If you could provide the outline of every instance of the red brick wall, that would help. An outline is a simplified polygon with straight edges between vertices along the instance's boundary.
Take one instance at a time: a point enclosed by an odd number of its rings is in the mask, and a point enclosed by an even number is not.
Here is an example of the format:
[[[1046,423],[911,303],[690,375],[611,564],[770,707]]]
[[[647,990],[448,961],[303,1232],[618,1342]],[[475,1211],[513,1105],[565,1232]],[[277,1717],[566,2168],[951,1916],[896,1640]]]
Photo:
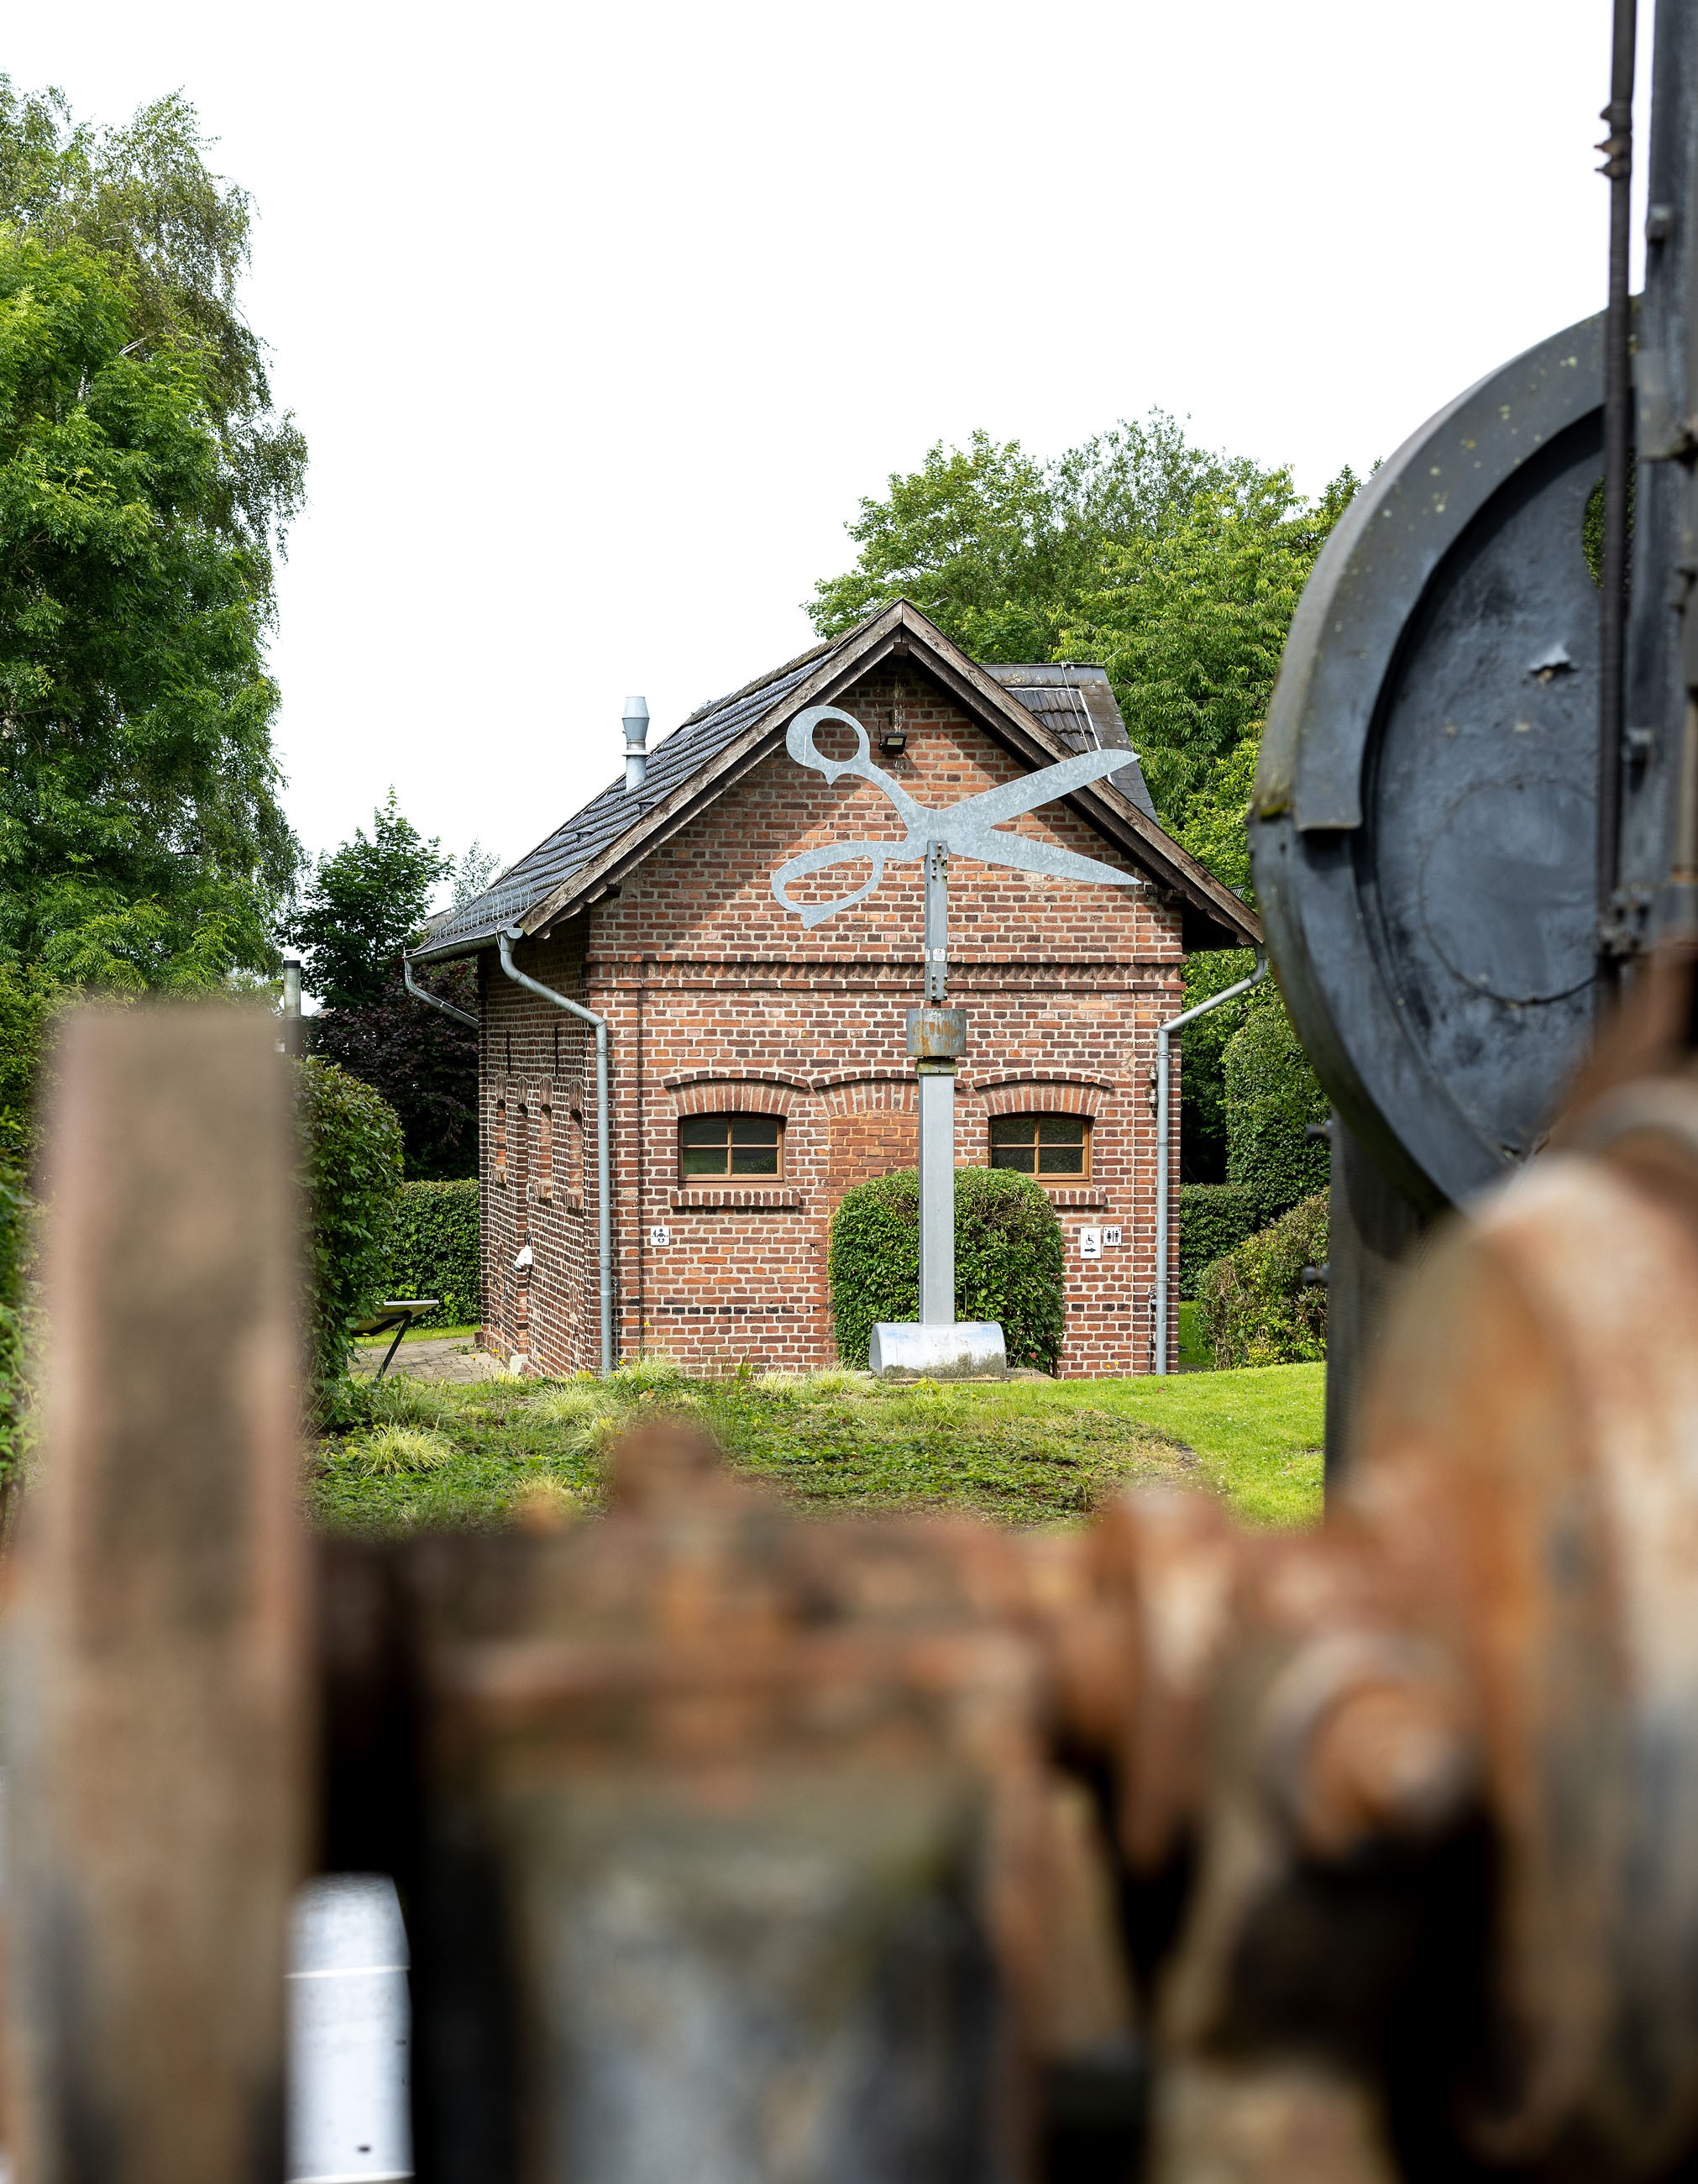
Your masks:
[[[915,1083],[905,1052],[905,1011],[920,998],[921,883],[917,865],[893,865],[868,900],[809,931],[771,899],[771,872],[797,850],[842,837],[900,838],[890,806],[875,789],[846,781],[834,788],[780,751],[637,868],[617,896],[516,951],[522,967],[607,1016],[610,1036],[620,1355],[664,1351],[696,1368],[820,1366],[834,1357],[825,1269],[830,1212],[849,1183],[914,1161]],[[1179,916],[1150,891],[1062,883],[960,861],[951,871],[949,1000],[968,1011],[968,1049],[957,1087],[957,1158],[986,1163],[991,1116],[1027,1109],[1085,1112],[1093,1121],[1089,1183],[1053,1190],[1067,1245],[1066,1373],[1121,1373],[1149,1368],[1154,1252],[1155,1027],[1181,1007]],[[483,958],[482,1137],[487,1340],[550,1373],[593,1367],[598,1353],[593,1041],[586,1028],[520,989]],[[1024,771],[913,668],[868,677],[844,702],[873,733],[876,756],[921,800],[942,805]],[[784,1174],[774,1184],[679,1186],[676,1128],[680,1114],[729,1109],[777,1113],[784,1118]],[[1042,836],[1116,865],[1123,861],[1072,813],[1051,808],[1009,830]],[[1094,1262],[1080,1259],[1078,1229],[1119,1225],[1125,1240]],[[876,739],[895,709],[909,734],[905,755],[886,760]],[[843,894],[866,877],[866,866],[816,877],[817,900]],[[554,1117],[553,1186],[538,1153],[543,1106]],[[506,1101],[504,1179],[497,1145],[497,1103]],[[527,1240],[536,1262],[527,1273],[512,1266]]]

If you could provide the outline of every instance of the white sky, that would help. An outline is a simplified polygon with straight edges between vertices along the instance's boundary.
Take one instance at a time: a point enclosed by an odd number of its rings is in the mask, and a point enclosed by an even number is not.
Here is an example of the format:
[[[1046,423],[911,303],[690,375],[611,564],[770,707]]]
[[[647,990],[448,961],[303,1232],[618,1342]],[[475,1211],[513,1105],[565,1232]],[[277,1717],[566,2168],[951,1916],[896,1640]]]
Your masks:
[[[1290,464],[1311,490],[1348,460],[1361,469],[1489,366],[1602,304],[1606,187],[1592,172],[1608,73],[1608,0],[865,0],[854,9],[753,0],[554,6],[302,0],[282,12],[203,0],[89,0],[11,16],[0,63],[20,86],[60,83],[81,114],[109,120],[181,86],[259,209],[249,309],[311,447],[310,502],[281,581],[280,744],[292,819],[312,850],[343,839],[393,782],[409,816],[455,850],[476,836],[511,861],[619,771],[621,698],[645,692],[659,731],[810,641],[800,600],[851,558],[842,526],[888,474],[980,425],[1042,455],[1161,404],[1209,443]]]

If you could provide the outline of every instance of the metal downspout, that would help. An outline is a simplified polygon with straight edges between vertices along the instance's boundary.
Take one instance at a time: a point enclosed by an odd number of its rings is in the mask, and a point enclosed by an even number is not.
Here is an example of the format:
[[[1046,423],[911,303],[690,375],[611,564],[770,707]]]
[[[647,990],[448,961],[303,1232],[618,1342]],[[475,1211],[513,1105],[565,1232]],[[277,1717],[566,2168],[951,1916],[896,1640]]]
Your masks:
[[[504,928],[498,936],[502,968],[511,979],[553,1005],[574,1015],[594,1028],[596,1051],[601,1344],[601,1369],[604,1379],[614,1371],[613,1279],[613,1243],[611,1214],[611,1175],[607,1029],[606,1020],[577,1002],[534,979],[517,967],[511,955],[514,941],[526,937],[521,926]]]
[[[408,991],[416,998],[475,1031],[481,1029],[478,1018],[456,1005],[425,989],[415,982],[410,958],[404,954],[403,958],[404,983]]]
[[[1269,964],[1265,952],[1258,951],[1255,967],[1251,975],[1163,1023],[1158,1029],[1156,1073],[1157,1109],[1157,1178],[1155,1373],[1164,1376],[1167,1372],[1170,1270],[1169,1264],[1171,1136],[1170,1097],[1171,1036],[1204,1015],[1250,990],[1266,976]]]

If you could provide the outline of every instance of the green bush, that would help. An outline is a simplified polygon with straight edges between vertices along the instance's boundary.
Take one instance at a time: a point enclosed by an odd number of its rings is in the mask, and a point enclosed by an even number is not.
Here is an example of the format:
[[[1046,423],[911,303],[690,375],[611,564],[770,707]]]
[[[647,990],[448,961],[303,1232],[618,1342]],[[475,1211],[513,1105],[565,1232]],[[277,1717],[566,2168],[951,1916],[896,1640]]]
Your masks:
[[[390,1231],[403,1174],[403,1136],[395,1112],[378,1093],[331,1062],[309,1057],[297,1065],[296,1099],[304,1195],[309,1294],[308,1304],[312,1393],[321,1418],[339,1418],[348,1408],[348,1319],[382,1299],[387,1290]]]
[[[1178,1295],[1184,1300],[1195,1299],[1199,1278],[1211,1264],[1234,1248],[1257,1228],[1261,1217],[1254,1198],[1249,1190],[1237,1184],[1189,1184],[1182,1185],[1178,1193],[1179,1249]]]
[[[409,1181],[401,1184],[391,1228],[385,1288],[387,1295],[398,1298],[439,1297],[442,1308],[417,1323],[420,1326],[473,1324],[481,1319],[481,1252],[479,1186],[476,1178],[451,1181]]]
[[[1271,1221],[1305,1196],[1325,1185],[1328,1173],[1328,1150],[1325,1142],[1306,1143],[1306,1125],[1326,1119],[1328,1106],[1277,991],[1252,1010],[1226,1046],[1224,1063],[1228,1182],[1250,1192],[1261,1222]]]
[[[1255,1233],[1205,1271],[1199,1283],[1199,1299],[1216,1366],[1219,1369],[1321,1360],[1326,1356],[1327,1290],[1303,1286],[1303,1269],[1326,1263],[1328,1250],[1327,1195],[1320,1191],[1300,1201],[1270,1226]]]
[[[1046,1194],[1036,1181],[1013,1170],[961,1167],[955,1173],[955,1309],[958,1318],[1001,1323],[1009,1364],[1054,1372],[1065,1333],[1064,1251],[1060,1223]],[[875,1323],[914,1321],[918,1309],[919,1196],[917,1171],[905,1168],[852,1187],[843,1195],[832,1222],[828,1265],[838,1351],[845,1363],[865,1366]]]

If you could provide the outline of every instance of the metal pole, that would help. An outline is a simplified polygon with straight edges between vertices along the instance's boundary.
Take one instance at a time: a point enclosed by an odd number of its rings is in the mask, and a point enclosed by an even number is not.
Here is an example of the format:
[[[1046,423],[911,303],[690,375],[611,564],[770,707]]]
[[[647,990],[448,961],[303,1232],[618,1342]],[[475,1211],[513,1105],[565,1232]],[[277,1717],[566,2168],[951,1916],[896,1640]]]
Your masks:
[[[917,1064],[920,1104],[919,1154],[920,1221],[919,1318],[922,1324],[953,1324],[955,1318],[954,1295],[955,1064],[948,1061],[921,1061]]]
[[[925,961],[924,1000],[929,1006],[946,1005],[948,903],[947,855],[941,841],[928,842],[924,865],[925,881],[924,943]]]
[[[919,1320],[922,1325],[955,1323],[955,1061],[924,1058],[916,1063],[919,1089],[918,1178],[920,1206]],[[927,1006],[943,1006],[946,998],[948,891],[946,855],[941,842],[928,842],[925,860],[924,998]]]
[[[1157,1036],[1156,1089],[1157,1097],[1157,1174],[1155,1357],[1152,1370],[1164,1376],[1167,1371],[1169,1303],[1170,1154],[1170,1039],[1175,1032],[1255,987],[1266,975],[1269,965],[1265,954],[1259,954],[1252,975],[1161,1025]]]
[[[511,956],[514,941],[525,937],[522,927],[506,928],[498,937],[502,966],[507,975],[528,990],[590,1025],[594,1030],[596,1061],[601,1348],[602,1377],[610,1376],[615,1366],[613,1255],[611,1212],[611,1166],[607,1028],[605,1019],[577,1002],[534,979],[517,968]]]
[[[1609,133],[1598,148],[1607,154],[1601,170],[1610,184],[1609,257],[1605,347],[1603,526],[1601,569],[1601,703],[1597,824],[1597,859],[1600,935],[1608,967],[1616,963],[1606,938],[1615,929],[1615,896],[1619,879],[1622,772],[1628,572],[1628,517],[1632,471],[1633,392],[1629,280],[1633,97],[1635,59],[1636,0],[1614,0],[1610,101],[1601,113]]]

